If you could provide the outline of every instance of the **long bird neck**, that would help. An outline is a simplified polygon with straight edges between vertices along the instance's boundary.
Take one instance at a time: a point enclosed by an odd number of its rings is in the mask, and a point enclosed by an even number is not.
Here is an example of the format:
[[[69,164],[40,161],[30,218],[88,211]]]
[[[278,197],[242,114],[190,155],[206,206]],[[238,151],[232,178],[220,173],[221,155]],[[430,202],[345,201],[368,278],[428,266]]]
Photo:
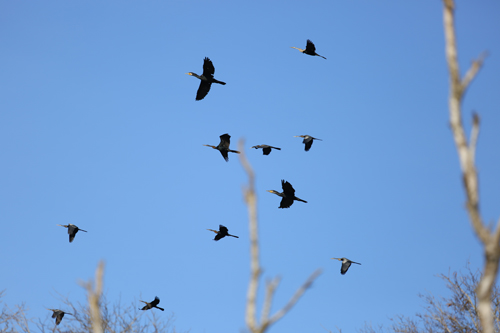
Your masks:
[[[300,48],[294,47],[290,47],[298,50],[301,52],[304,52],[305,50]]]
[[[191,75],[196,77],[197,78],[201,80],[207,81],[207,78],[203,75],[199,75],[195,73],[191,73]]]

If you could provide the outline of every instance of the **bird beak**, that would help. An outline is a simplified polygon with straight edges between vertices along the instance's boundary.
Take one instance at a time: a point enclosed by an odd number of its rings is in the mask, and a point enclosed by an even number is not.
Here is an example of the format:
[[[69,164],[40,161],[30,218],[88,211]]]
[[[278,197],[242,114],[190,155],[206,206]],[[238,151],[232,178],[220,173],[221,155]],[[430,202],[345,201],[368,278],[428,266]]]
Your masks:
[[[340,260],[339,258],[330,258],[333,259],[341,261]]]
[[[185,73],[185,74],[189,75],[193,75],[190,73]]]

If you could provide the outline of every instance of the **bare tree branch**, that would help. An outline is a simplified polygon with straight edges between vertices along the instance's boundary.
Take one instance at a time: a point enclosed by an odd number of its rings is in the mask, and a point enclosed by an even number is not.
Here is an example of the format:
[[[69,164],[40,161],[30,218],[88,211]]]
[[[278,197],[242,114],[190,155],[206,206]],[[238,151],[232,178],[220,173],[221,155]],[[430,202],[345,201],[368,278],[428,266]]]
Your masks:
[[[462,121],[461,103],[465,91],[481,67],[486,54],[484,53],[475,61],[467,72],[463,80],[460,79],[454,23],[454,0],[444,0],[444,26],[446,45],[446,55],[450,76],[450,95],[449,100],[450,122],[461,167],[466,195],[466,205],[473,228],[484,246],[485,264],[483,275],[477,289],[479,315],[484,333],[494,333],[494,321],[491,306],[491,294],[498,272],[500,256],[500,223],[498,223],[493,234],[483,223],[479,210],[479,201],[478,178],[475,163],[475,153],[479,128],[479,117],[475,115],[473,121],[473,126],[471,134],[471,142],[468,146]]]
[[[303,285],[299,288],[288,302],[283,308],[273,315],[269,321],[269,325],[273,324],[280,319],[289,311],[290,311],[297,302],[302,296],[306,290],[310,287],[316,278],[322,273],[322,269],[318,269],[314,272],[313,272]]]
[[[100,299],[102,294],[102,290],[104,269],[104,262],[101,261],[98,266],[96,270],[95,285],[95,290],[93,289],[91,281],[83,284],[87,291],[88,295],[88,299],[90,310],[90,316],[92,324],[92,329],[94,333],[103,333],[103,322],[101,314],[100,303]]]
[[[239,145],[240,156],[240,161],[248,176],[249,180],[248,186],[243,189],[245,202],[248,208],[250,236],[250,258],[251,274],[247,294],[246,323],[249,329],[253,333],[263,333],[274,323],[284,316],[296,303],[317,277],[321,274],[321,270],[315,271],[302,286],[296,292],[285,306],[269,319],[270,310],[274,293],[279,283],[279,279],[275,279],[267,284],[266,295],[260,324],[257,320],[256,313],[256,302],[259,280],[261,272],[259,257],[258,231],[257,208],[257,203],[254,184],[255,180],[253,169],[246,158],[244,147],[244,141],[240,140]]]

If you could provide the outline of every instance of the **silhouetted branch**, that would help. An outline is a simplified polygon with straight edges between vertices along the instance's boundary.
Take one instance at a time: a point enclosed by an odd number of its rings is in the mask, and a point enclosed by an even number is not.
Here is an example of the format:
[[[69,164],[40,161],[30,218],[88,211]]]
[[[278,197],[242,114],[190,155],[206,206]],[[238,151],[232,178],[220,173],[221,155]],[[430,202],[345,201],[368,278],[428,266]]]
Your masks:
[[[244,141],[240,140],[239,145],[240,157],[240,161],[248,176],[249,182],[247,187],[243,189],[245,202],[248,208],[250,237],[250,254],[251,273],[247,295],[246,322],[249,329],[252,333],[263,333],[274,323],[284,316],[296,303],[317,277],[321,274],[321,270],[315,271],[301,287],[296,292],[286,305],[269,319],[269,315],[275,290],[279,283],[279,278],[274,279],[267,284],[265,300],[262,311],[261,322],[258,323],[256,315],[256,302],[259,280],[261,272],[259,257],[258,230],[257,209],[257,203],[254,184],[255,180],[253,169],[246,158],[244,147]]]

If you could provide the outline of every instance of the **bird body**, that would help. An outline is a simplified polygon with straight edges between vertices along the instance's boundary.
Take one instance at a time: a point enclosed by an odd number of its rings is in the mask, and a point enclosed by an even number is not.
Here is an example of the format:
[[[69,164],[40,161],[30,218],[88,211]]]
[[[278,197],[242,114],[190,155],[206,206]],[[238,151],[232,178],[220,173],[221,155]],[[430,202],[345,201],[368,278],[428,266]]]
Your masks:
[[[226,236],[230,236],[235,238],[239,238],[238,236],[232,235],[228,233],[228,228],[222,225],[219,225],[219,231],[211,229],[206,229],[215,233],[216,233],[214,240],[217,241]]]
[[[315,138],[311,136],[307,135],[300,135],[298,136],[293,136],[296,137],[301,137],[303,138],[303,142],[301,142],[305,144],[305,151],[309,151],[313,143],[313,140],[317,140],[322,141],[321,139]]]
[[[211,147],[211,148],[219,150],[226,162],[228,161],[228,152],[237,153],[239,154],[240,152],[235,150],[231,150],[229,149],[230,141],[230,135],[226,133],[220,136],[220,142],[218,146],[207,145],[203,145],[206,146]]]
[[[186,73],[187,74],[195,77],[201,80],[197,93],[196,98],[197,101],[201,100],[207,95],[210,90],[212,83],[217,83],[223,85],[227,83],[217,80],[213,77],[215,70],[214,66],[211,60],[207,57],[204,57],[203,72],[201,76],[197,74],[192,72]]]
[[[75,225],[74,224],[62,225],[58,224],[58,226],[60,226],[64,227],[68,229],[69,238],[69,242],[72,243],[78,231],[88,232],[84,230],[79,228]]]
[[[360,263],[352,261],[346,258],[332,258],[330,259],[335,259],[341,261],[342,263],[341,270],[341,274],[344,275],[345,275],[350,266],[354,263],[355,264],[361,265]]]
[[[159,304],[160,300],[156,295],[155,298],[152,302],[147,302],[140,300],[140,302],[142,302],[146,304],[143,308],[139,309],[142,310],[148,310],[154,308],[156,308],[162,311],[164,311],[164,309],[160,307],[156,306]]]
[[[282,197],[279,208],[288,208],[293,204],[294,200],[300,201],[306,203],[308,202],[295,196],[295,191],[291,184],[288,181],[282,180],[282,186],[283,192],[279,192],[274,190],[268,190],[268,192],[273,193],[281,197]]]
[[[282,150],[281,149],[281,148],[271,146],[263,144],[264,145],[259,145],[251,147],[252,148],[258,149],[261,148],[263,149],[263,155],[269,155],[272,149]]]
[[[69,314],[72,315],[71,313],[67,313],[61,310],[57,309],[47,309],[53,311],[52,318],[54,318],[57,320],[55,321],[56,325],[58,325],[60,324],[65,314]]]
[[[290,47],[296,49],[305,54],[313,56],[318,56],[323,58],[326,59],[325,57],[320,55],[316,53],[316,49],[315,46],[312,41],[308,39],[306,45],[306,49],[302,49],[295,47]]]

